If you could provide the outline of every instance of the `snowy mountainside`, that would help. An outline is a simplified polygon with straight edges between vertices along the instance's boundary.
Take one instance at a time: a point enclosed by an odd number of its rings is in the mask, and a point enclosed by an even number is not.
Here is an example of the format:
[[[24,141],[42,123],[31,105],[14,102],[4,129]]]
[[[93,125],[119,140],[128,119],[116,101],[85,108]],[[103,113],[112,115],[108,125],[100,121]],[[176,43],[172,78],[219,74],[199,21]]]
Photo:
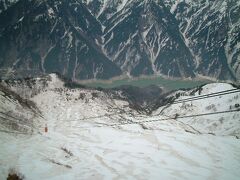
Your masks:
[[[103,33],[103,43],[102,48],[108,57],[120,67],[124,74],[135,76],[143,74],[163,74],[172,77],[194,77],[194,64],[192,55],[181,39],[181,34],[179,33],[177,23],[171,13],[167,10],[163,4],[158,5],[153,1],[140,1],[129,1],[127,2],[123,1],[119,4],[115,4],[110,1],[106,1],[107,4],[111,3],[111,6],[103,6],[102,9],[101,14],[98,18],[105,27]],[[101,17],[107,14],[105,18]]]
[[[174,15],[179,23],[179,28],[187,45],[192,53],[195,57],[198,64],[197,68],[199,73],[205,75],[207,74],[214,77],[232,76],[238,78],[239,74],[240,51],[239,46],[240,10],[240,4],[238,0],[205,1],[185,0],[173,1],[166,0],[165,2],[170,10]],[[220,67],[222,68],[215,68]]]
[[[53,72],[58,72],[72,79],[87,79],[100,78],[104,79],[115,76],[120,75],[121,71],[109,58],[105,56],[96,43],[100,39],[101,33],[101,25],[82,3],[74,0],[68,1],[31,1],[28,0],[24,1],[19,1],[5,11],[0,16],[0,56],[1,67],[0,74],[2,78],[7,77],[11,77],[15,78],[22,77],[36,76]]]
[[[138,91],[129,87],[121,87],[110,90],[102,90],[83,88],[70,88],[66,86],[66,82],[56,74],[53,74],[39,78],[11,81],[2,81],[1,85],[10,91],[19,94],[21,98],[28,99],[36,104],[37,108],[42,112],[42,116],[53,116],[58,119],[64,119],[61,116],[67,119],[73,119],[73,121],[77,121],[81,119],[89,118],[93,120],[97,120],[99,116],[104,118],[109,123],[130,122],[135,123],[139,121],[139,123],[144,122],[145,117],[150,120],[153,119],[153,122],[161,117],[166,118],[170,118],[167,122],[175,122],[179,118],[180,123],[186,123],[186,126],[194,126],[197,131],[205,134],[210,133],[218,133],[219,128],[222,130],[219,134],[240,136],[239,125],[239,102],[240,90],[232,85],[225,83],[212,83],[187,91],[181,90],[165,94],[161,89],[156,89],[149,92],[156,94],[155,101],[153,97],[144,95],[144,91],[148,94],[147,89]],[[211,114],[204,116],[183,118],[185,116],[198,115],[201,114]],[[145,101],[141,102],[137,101],[140,95],[142,100],[145,96]],[[226,112],[225,114],[218,114],[218,112]],[[159,91],[158,94],[153,91]],[[157,124],[162,122],[156,121]],[[223,128],[228,129],[226,132]],[[234,111],[228,113],[226,111]],[[205,125],[209,126],[207,129]]]
[[[228,84],[220,83],[214,83],[203,86],[201,90],[195,92],[195,93],[188,92],[179,93],[183,94],[171,105],[167,107],[157,109],[152,113],[155,115],[162,115],[162,116],[175,118],[183,116],[189,116],[201,114],[216,113],[212,115],[187,118],[183,118],[178,120],[179,122],[190,126],[195,132],[202,133],[206,133],[226,135],[234,135],[239,136],[240,134],[239,128],[240,122],[240,115],[239,111],[231,113],[219,114],[217,113],[220,112],[235,110],[240,110],[239,97],[240,99],[239,89],[233,89],[232,85]],[[230,94],[225,95],[225,93],[219,95],[214,93],[221,91],[220,90]],[[205,96],[203,95],[214,94],[212,97]],[[192,98],[193,99],[183,101],[188,98]],[[201,99],[202,95],[206,98]]]
[[[154,108],[151,114],[132,108],[120,88],[114,93],[108,91],[84,88],[69,88],[64,85],[64,81],[55,74],[50,75],[32,80],[24,80],[20,83],[14,82],[1,82],[2,87],[17,92],[22,88],[31,95],[27,96],[23,93],[19,96],[26,97],[35,104],[34,108],[39,110],[40,118],[35,119],[29,116],[23,106],[16,108],[15,97],[10,97],[7,102],[1,97],[0,109],[6,108],[16,112],[21,111],[25,119],[33,119],[35,123],[32,133],[25,135],[10,133],[0,132],[0,178],[5,179],[10,168],[14,168],[21,173],[28,179],[111,179],[115,178],[124,179],[128,178],[135,179],[157,179],[161,178],[168,179],[229,179],[234,180],[239,178],[240,158],[240,140],[240,111],[238,106],[240,95],[239,89],[227,83],[212,83],[192,90],[171,92],[166,98],[169,102]],[[215,113],[229,110],[231,105],[233,111],[228,113],[207,115],[195,117],[189,116],[204,113]],[[204,98],[208,95],[219,92],[224,90],[225,94]],[[12,131],[11,127],[6,127],[0,130]],[[185,100],[190,98],[195,100],[181,103]],[[48,133],[43,131],[47,125]],[[39,82],[38,86],[32,83]]]
[[[12,91],[1,85],[0,86],[0,102],[1,106],[0,111],[0,122],[1,122],[0,126],[1,130],[8,132],[9,129],[14,131],[12,132],[23,133],[30,133],[35,130],[34,127],[37,126],[41,117],[39,109],[37,108],[35,103],[29,100],[22,98],[17,94]]]
[[[239,7],[240,3],[236,0],[216,0],[212,1],[182,0],[175,1],[171,0],[158,1],[154,0],[72,0],[68,1],[50,0],[23,0],[14,2],[10,7],[6,6],[0,15],[0,76],[6,78],[13,77],[25,77],[58,72],[67,77],[75,80],[84,79],[107,79],[121,75],[129,76],[152,75],[162,75],[169,77],[191,78],[205,76],[218,79],[231,80],[239,80],[239,27]],[[2,0],[1,3],[10,1]]]

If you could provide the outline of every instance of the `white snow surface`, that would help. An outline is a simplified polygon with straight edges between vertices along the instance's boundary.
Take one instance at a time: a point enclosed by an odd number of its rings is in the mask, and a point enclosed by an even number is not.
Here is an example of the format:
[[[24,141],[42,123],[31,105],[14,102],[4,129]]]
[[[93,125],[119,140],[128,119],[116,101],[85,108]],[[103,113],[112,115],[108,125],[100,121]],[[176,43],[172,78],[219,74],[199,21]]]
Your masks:
[[[230,105],[239,103],[240,92],[210,99],[205,99],[184,103],[193,105],[187,106],[183,104],[175,104],[157,109],[151,116],[138,113],[129,107],[128,101],[115,99],[106,93],[95,90],[81,89],[70,89],[63,87],[63,83],[56,75],[51,75],[51,80],[45,88],[31,99],[42,112],[44,119],[36,121],[35,133],[27,135],[11,134],[0,131],[0,179],[6,179],[9,169],[13,168],[24,175],[26,179],[109,179],[197,179],[201,180],[210,179],[224,180],[225,179],[234,180],[240,178],[240,141],[235,136],[239,135],[240,123],[240,116],[239,112],[202,117],[184,119],[132,124],[131,123],[164,118],[172,116],[177,112],[181,115],[186,115],[206,112],[214,112],[213,109],[205,110],[210,104],[214,104],[217,111],[227,110]],[[223,83],[215,83],[204,86],[201,95],[225,90],[234,89],[231,85]],[[197,91],[192,97],[188,92],[183,92],[179,99],[199,96]],[[7,111],[4,107],[6,100],[0,95],[0,109]],[[18,102],[9,100],[7,106],[13,110]],[[114,126],[106,126],[108,125],[122,122],[131,122],[130,124]],[[44,133],[45,123],[48,127],[48,132]],[[192,127],[200,132],[196,134]],[[222,123],[217,123],[220,118]],[[21,105],[17,105],[19,110]],[[217,124],[213,126],[213,122]]]

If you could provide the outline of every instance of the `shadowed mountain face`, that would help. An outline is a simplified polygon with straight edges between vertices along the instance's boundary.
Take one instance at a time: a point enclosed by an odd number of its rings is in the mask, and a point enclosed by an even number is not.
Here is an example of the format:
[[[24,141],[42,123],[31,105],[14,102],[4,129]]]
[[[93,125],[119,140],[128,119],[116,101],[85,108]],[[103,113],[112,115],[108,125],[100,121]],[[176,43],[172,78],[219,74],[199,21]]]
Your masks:
[[[101,26],[84,5],[80,3],[76,5],[74,1],[63,2],[59,1],[33,1],[23,0],[11,6],[8,10],[1,13],[0,22],[1,35],[0,40],[0,65],[4,73],[13,74],[16,76],[21,75],[25,76],[42,73],[58,72],[74,79],[106,78],[118,75],[121,73],[120,69],[102,53],[101,49],[95,43],[101,34]]]
[[[159,99],[164,97],[164,96],[168,93],[164,92],[163,88],[153,85],[145,87],[138,87],[134,86],[124,85],[125,86],[120,86],[116,88],[102,90],[105,92],[110,93],[110,95],[114,96],[115,98],[125,100],[129,102],[130,107],[138,111],[144,112],[145,113],[151,113],[152,110],[155,106],[159,100]],[[119,91],[120,93],[122,95],[119,95]]]
[[[240,3],[236,0],[208,1],[166,0],[162,1],[148,0],[132,0],[128,1],[122,0],[71,0],[67,1],[51,0],[0,0],[0,77],[30,76],[53,72],[58,72],[63,75],[74,80],[95,78],[106,79],[123,74],[134,76],[154,74],[160,74],[172,77],[194,77],[199,74],[220,79],[227,79],[234,80],[239,79],[240,73],[239,18]]]

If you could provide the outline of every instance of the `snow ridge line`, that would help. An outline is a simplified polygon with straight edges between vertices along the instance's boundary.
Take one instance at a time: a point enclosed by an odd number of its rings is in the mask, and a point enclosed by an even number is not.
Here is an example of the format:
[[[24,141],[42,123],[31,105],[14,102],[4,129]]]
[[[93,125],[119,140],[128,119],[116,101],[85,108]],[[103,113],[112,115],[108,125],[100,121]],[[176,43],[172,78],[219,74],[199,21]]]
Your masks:
[[[212,115],[219,114],[231,113],[235,112],[239,112],[240,110],[240,109],[238,109],[234,110],[222,111],[217,112],[207,113],[199,114],[184,116],[178,116],[176,113],[175,117],[171,118],[171,117],[163,119],[156,119],[152,120],[140,121],[134,122],[134,121],[123,123],[108,124],[102,123],[96,123],[96,122],[94,123],[99,125],[98,126],[84,127],[82,128],[85,129],[89,129],[93,127],[106,127],[106,126],[110,127],[126,125],[133,124],[137,124],[142,125],[140,124],[145,123],[157,122],[161,121],[174,120],[186,118],[197,117]],[[27,133],[15,131],[16,132],[12,131],[1,130],[0,128],[0,132],[11,133],[20,134],[24,134],[29,135],[33,133]]]
[[[206,94],[201,96],[196,97],[194,97],[198,99],[189,98],[181,100],[175,101],[173,103],[169,103],[169,105],[176,104],[184,102],[187,102],[197,100],[209,98],[222,95],[226,95],[235,93],[240,92],[240,90],[238,89],[231,89],[233,90],[218,91],[220,92]],[[106,117],[110,117],[123,114],[127,112],[121,112],[119,113],[113,113],[97,116],[88,117],[75,120],[69,120],[72,121],[80,121],[94,119]],[[217,94],[214,96],[212,95]],[[232,91],[234,92],[231,92]],[[225,92],[227,93],[224,93]],[[207,97],[204,97],[205,96]]]
[[[234,90],[229,90],[221,91],[215,93],[211,93],[204,95],[198,97],[201,97],[202,97],[201,99],[212,98],[213,97],[217,96],[230,94],[240,92],[240,90],[238,89],[232,89]],[[101,118],[106,117],[110,117],[120,115],[125,113],[127,112],[121,112],[117,113],[112,113],[96,116],[89,117],[73,120],[68,120],[69,122],[76,121],[85,121],[87,120]],[[175,104],[182,103],[182,100],[180,103],[180,99],[178,102],[169,103],[169,105]],[[140,118],[141,114],[139,114],[134,116],[139,116]],[[213,96],[209,96],[212,95],[215,94],[217,95]],[[218,93],[223,93],[225,94],[217,94]],[[229,91],[229,93],[224,93],[224,92],[228,92]],[[199,99],[195,99],[196,100],[200,100],[200,99],[200,98]],[[230,91],[234,91],[235,92],[230,92]],[[192,99],[193,98],[188,98],[188,99]],[[202,96],[206,96],[208,97],[204,97]],[[189,101],[185,101],[183,102],[187,102]],[[97,124],[101,124],[103,123],[99,123]],[[186,100],[187,100],[187,99],[183,99]],[[197,96],[196,98],[198,98]],[[194,98],[193,100],[194,102]]]
[[[108,125],[106,123],[106,126],[111,126],[109,127],[118,126],[132,124],[139,124],[143,123],[156,122],[160,121],[173,120],[185,118],[196,117],[206,116],[210,115],[219,114],[229,113],[238,112],[240,111],[240,109],[236,109],[236,110],[223,111],[210,113],[197,114],[193,115],[183,116],[177,116],[173,118],[158,119],[150,120],[142,121],[134,122],[128,123],[130,122],[123,123],[119,123]],[[98,127],[104,127],[102,126],[95,126]]]
[[[235,90],[231,90],[221,91],[223,92],[212,93],[196,97],[188,98],[180,100],[178,100],[172,103],[173,104],[177,104],[179,103],[192,101],[197,100],[209,98],[218,96],[231,94],[235,93],[240,92],[240,90],[238,89],[233,89]]]
[[[153,122],[164,121],[169,120],[173,120],[185,118],[198,117],[211,115],[218,114],[231,113],[235,112],[239,112],[240,111],[240,107],[239,109],[224,111],[215,112],[209,113],[198,114],[192,115],[183,116],[179,116],[175,115],[177,116],[170,118],[172,117],[161,119],[157,119],[142,121],[134,121],[123,123],[108,124],[95,122],[93,123],[97,124],[102,125],[104,126],[99,126],[83,127],[83,128],[100,127],[109,126],[109,127],[125,125],[132,124],[137,124]],[[75,121],[79,121],[77,120],[72,120]]]

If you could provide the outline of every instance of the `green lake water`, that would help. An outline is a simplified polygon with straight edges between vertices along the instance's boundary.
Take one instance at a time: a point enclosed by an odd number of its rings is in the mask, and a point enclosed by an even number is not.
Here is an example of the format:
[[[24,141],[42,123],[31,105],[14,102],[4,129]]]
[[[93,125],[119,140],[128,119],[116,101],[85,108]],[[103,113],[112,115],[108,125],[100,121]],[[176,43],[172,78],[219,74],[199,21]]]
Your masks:
[[[192,88],[208,83],[213,82],[209,80],[181,80],[165,79],[161,77],[142,77],[144,78],[132,79],[128,79],[114,80],[110,82],[106,82],[99,80],[94,81],[85,83],[83,84],[89,87],[95,87],[108,88],[112,88],[124,85],[130,85],[140,87],[144,87],[152,85],[158,85],[167,89],[168,90],[174,90],[182,88]]]

